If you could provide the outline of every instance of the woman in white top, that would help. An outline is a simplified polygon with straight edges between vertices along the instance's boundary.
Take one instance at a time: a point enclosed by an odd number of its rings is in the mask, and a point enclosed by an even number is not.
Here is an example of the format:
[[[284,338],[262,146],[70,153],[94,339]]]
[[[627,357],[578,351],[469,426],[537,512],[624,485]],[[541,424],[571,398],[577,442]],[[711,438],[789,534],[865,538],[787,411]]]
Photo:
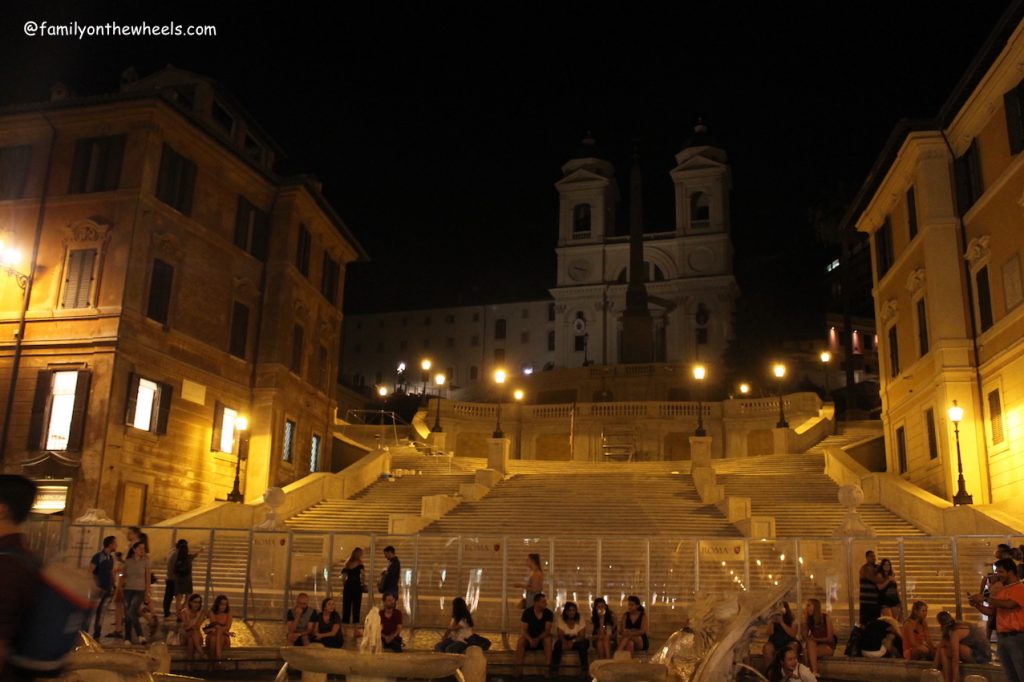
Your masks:
[[[144,602],[148,602],[150,597],[151,571],[149,559],[146,555],[145,543],[139,541],[132,546],[128,558],[124,564],[124,592],[126,604],[125,621],[125,641],[130,644],[133,630],[136,634],[138,643],[146,644],[140,620],[140,610]]]
[[[452,619],[441,640],[435,647],[435,651],[447,653],[464,653],[468,646],[467,639],[473,635],[473,619],[464,598],[458,597],[452,601]]]
[[[777,652],[768,673],[769,682],[787,682],[793,680],[801,682],[817,682],[817,678],[808,667],[799,662],[795,647],[788,647]]]
[[[574,650],[578,653],[581,670],[584,676],[588,676],[588,653],[590,644],[586,631],[586,624],[581,617],[577,605],[573,602],[566,602],[555,623],[555,640],[552,651],[551,666],[553,673],[557,673],[563,651]]]

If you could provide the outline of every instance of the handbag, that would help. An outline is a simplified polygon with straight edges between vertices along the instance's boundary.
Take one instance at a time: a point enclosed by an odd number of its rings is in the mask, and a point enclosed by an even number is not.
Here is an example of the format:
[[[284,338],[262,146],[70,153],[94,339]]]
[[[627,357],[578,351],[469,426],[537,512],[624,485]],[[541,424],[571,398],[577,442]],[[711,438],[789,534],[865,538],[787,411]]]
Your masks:
[[[488,651],[492,644],[490,640],[480,635],[474,633],[468,637],[467,637],[465,641],[467,645],[480,647],[484,651]]]

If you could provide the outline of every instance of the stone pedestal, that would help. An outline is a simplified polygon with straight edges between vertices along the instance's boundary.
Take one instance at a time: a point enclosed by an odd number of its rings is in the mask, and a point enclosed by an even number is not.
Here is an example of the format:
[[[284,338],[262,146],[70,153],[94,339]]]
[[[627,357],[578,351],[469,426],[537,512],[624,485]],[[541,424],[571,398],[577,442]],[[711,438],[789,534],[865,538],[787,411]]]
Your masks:
[[[692,467],[710,467],[711,451],[712,438],[709,436],[689,436]]]
[[[508,464],[510,448],[510,439],[506,438],[492,438],[488,440],[488,468],[499,472],[503,475],[508,475]]]
[[[432,448],[440,452],[445,452],[446,442],[446,433],[442,432],[429,432],[428,441]]]
[[[791,442],[792,432],[790,428],[772,428],[773,444],[773,454],[791,454]]]

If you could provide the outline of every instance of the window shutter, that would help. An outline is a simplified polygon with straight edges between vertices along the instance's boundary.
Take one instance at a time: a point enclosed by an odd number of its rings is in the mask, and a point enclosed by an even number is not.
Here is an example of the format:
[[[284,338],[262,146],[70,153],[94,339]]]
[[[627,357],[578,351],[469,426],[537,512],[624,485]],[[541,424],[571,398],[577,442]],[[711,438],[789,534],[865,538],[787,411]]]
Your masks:
[[[193,202],[194,187],[196,172],[196,167],[194,163],[183,157],[181,157],[182,170],[181,170],[179,190],[179,202],[176,206],[180,212],[186,215],[190,215]]]
[[[76,140],[69,189],[69,194],[85,193],[92,147],[94,140],[90,138]]]
[[[124,135],[118,135],[107,139],[106,143],[105,174],[103,180],[103,190],[115,190],[119,188],[120,180],[126,136]]]
[[[215,404],[214,418],[213,423],[211,445],[210,447],[211,451],[219,451],[219,447],[222,434],[222,427],[224,412],[224,405],[218,401]]]
[[[989,392],[988,397],[990,421],[992,441],[993,445],[1001,444],[1004,439],[1004,434],[1001,403],[1000,393],[998,389]]]
[[[77,451],[82,449],[84,437],[85,423],[89,394],[91,375],[90,370],[79,370],[77,378],[76,391],[68,441],[67,450],[72,451]]]
[[[33,402],[28,439],[28,450],[35,451],[42,449],[43,427],[47,405],[52,388],[53,370],[40,370],[37,375],[37,379]]]
[[[966,213],[972,204],[970,196],[970,179],[968,153],[954,159],[954,173],[957,203],[958,210],[961,216]]]
[[[157,434],[166,434],[170,409],[172,400],[173,390],[172,386],[164,383],[159,383],[159,404],[155,432]]]
[[[234,245],[244,250],[248,250],[249,236],[249,227],[252,211],[252,206],[244,197],[239,196],[237,204],[236,217],[236,221],[234,237]]]
[[[1004,94],[1005,113],[1011,154],[1018,154],[1024,147],[1024,122],[1021,99],[1021,83],[1016,87]]]
[[[249,308],[243,304],[238,302],[234,302],[233,306],[229,344],[229,353],[244,360],[247,356],[247,338],[249,323]]]
[[[96,258],[96,249],[79,249],[71,251],[68,258],[64,294],[62,302],[62,308],[83,308],[88,307],[94,274],[94,266]]]
[[[167,204],[174,205],[174,193],[173,189],[175,184],[175,163],[176,153],[171,149],[169,145],[164,144],[161,156],[160,168],[157,183],[156,194],[159,199]]]
[[[126,399],[126,404],[125,423],[129,425],[134,424],[136,411],[138,394],[141,377],[133,372],[130,376],[128,384],[128,391]]]
[[[261,261],[266,261],[268,255],[269,235],[269,215],[264,212],[256,210],[254,214],[253,228],[251,248],[251,254]]]

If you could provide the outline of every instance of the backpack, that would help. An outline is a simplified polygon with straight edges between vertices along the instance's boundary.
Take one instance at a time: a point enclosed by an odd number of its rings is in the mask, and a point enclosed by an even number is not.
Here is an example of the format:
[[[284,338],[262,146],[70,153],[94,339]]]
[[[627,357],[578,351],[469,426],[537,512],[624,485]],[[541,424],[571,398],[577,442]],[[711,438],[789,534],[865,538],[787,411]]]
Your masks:
[[[84,572],[64,564],[50,564],[43,566],[32,556],[16,551],[1,551],[0,556],[12,556],[37,575],[38,582],[32,608],[23,618],[20,630],[11,643],[7,663],[16,669],[37,677],[54,677],[60,674],[67,656],[78,643],[79,631],[87,629],[94,605],[90,598],[92,582]]]
[[[855,625],[851,630],[849,639],[845,651],[847,657],[859,657],[863,656],[861,643],[864,632],[863,628]]]

